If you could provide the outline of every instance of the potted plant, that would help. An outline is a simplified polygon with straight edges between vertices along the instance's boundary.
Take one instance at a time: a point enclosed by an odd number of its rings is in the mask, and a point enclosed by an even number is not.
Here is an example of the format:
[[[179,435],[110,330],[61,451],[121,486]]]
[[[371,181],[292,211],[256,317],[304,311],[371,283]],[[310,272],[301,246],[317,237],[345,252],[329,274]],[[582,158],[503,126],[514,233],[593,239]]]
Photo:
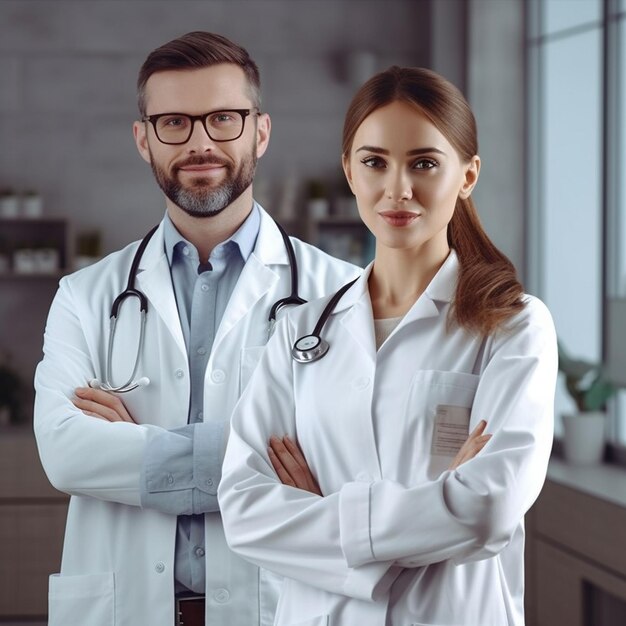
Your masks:
[[[617,388],[607,377],[602,365],[570,357],[559,342],[558,348],[559,358],[559,370],[564,373],[566,387],[576,406],[577,413],[563,415],[563,439],[564,453],[566,460],[573,464],[584,465],[599,463],[602,459],[604,450],[607,401],[617,392]]]

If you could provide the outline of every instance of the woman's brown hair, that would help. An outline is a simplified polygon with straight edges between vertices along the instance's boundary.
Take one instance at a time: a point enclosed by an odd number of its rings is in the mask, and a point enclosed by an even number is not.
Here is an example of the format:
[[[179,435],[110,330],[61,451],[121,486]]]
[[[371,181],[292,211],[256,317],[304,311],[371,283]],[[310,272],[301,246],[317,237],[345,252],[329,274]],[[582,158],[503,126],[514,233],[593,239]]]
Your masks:
[[[458,324],[473,332],[485,335],[493,332],[523,308],[523,289],[512,263],[491,241],[482,227],[475,207],[471,199],[458,198],[452,218],[448,226],[448,244],[455,250],[459,260],[459,276],[452,312]],[[462,162],[467,163],[478,151],[476,122],[468,103],[457,88],[435,72],[421,68],[402,68],[394,66],[368,80],[355,95],[346,114],[343,133],[342,151],[344,158],[349,158],[355,133],[364,119],[374,111],[395,101],[402,101],[414,105],[446,138],[457,152]]]

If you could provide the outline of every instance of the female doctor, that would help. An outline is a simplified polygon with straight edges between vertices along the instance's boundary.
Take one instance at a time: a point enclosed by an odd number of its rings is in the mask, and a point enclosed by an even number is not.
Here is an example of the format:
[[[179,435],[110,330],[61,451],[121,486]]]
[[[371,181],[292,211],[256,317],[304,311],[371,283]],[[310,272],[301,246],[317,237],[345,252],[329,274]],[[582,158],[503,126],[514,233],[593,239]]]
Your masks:
[[[291,313],[274,336],[234,414],[219,494],[227,541],[242,557],[285,576],[276,625],[323,626],[523,626],[523,518],[542,488],[552,441],[553,399],[557,368],[556,338],[550,314],[540,300],[524,294],[509,260],[491,243],[480,224],[470,196],[480,171],[474,116],[460,92],[436,73],[422,69],[393,67],[369,80],[354,97],[346,116],[343,139],[343,166],[364,222],[376,237],[375,260],[329,309],[329,298],[313,302]],[[307,486],[285,477],[290,465],[272,436],[278,434],[298,441],[311,473]],[[471,431],[477,447],[461,464],[453,462]],[[324,344],[329,344],[327,354],[307,348]],[[491,438],[480,436],[486,420]]]

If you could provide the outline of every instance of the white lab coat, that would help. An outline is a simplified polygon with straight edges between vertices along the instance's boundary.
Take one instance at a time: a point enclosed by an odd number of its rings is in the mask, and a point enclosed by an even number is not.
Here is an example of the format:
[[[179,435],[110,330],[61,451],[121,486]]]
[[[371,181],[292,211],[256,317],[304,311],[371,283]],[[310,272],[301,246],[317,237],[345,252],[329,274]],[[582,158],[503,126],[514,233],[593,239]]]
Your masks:
[[[71,494],[61,570],[50,578],[50,626],[172,626],[174,622],[173,567],[177,517],[140,507],[139,479],[146,445],[157,433],[186,425],[190,391],[189,365],[163,242],[162,224],[148,245],[141,262],[136,286],[149,298],[146,339],[137,376],[148,376],[150,385],[122,395],[127,408],[140,425],[107,422],[85,415],[71,404],[74,389],[95,377],[103,380],[109,329],[110,308],[114,298],[124,289],[137,242],[92,266],[62,279],[49,315],[44,342],[44,358],[37,368],[34,428],[43,466],[54,487]],[[259,238],[231,297],[218,330],[205,374],[204,419],[227,420],[267,341],[269,308],[290,291],[289,264],[283,241],[272,219],[262,210]],[[260,570],[232,553],[225,542],[220,514],[205,514],[207,623],[213,626],[271,625],[279,586],[278,576]],[[300,295],[308,300],[330,293],[362,271],[297,240],[292,240],[298,262]],[[131,375],[138,339],[138,302],[123,304],[116,333],[113,382],[119,384]]]
[[[527,295],[526,305],[507,330],[482,339],[454,325],[446,332],[447,316],[457,279],[458,261],[453,251],[431,283],[377,353],[367,283],[368,269],[340,300],[322,333],[331,346],[322,360],[300,365],[289,354],[296,339],[312,331],[328,298],[291,312],[269,344],[248,387],[235,410],[218,494],[228,541],[233,549],[252,562],[286,576],[275,624],[297,626],[521,626],[523,622],[523,517],[538,495],[544,481],[552,440],[554,391],[557,371],[556,338],[550,314],[540,301]],[[269,463],[266,444],[271,434],[296,436],[325,497],[280,484]],[[446,441],[439,429],[449,412],[470,419],[470,431],[484,418],[493,437],[479,455],[452,471],[447,470],[453,453],[445,453]]]

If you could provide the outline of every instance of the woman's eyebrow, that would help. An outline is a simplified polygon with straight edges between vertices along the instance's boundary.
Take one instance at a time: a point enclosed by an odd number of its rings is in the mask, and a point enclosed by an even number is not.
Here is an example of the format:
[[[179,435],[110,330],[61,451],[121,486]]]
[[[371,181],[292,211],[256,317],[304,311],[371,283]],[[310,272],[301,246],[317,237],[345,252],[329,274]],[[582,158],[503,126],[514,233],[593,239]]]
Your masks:
[[[433,147],[426,147],[422,148],[418,148],[411,150],[407,151],[407,156],[413,156],[428,153],[438,153],[444,155],[446,153],[437,148]],[[384,155],[388,155],[390,154],[389,150],[380,147],[364,145],[358,148],[355,152],[366,151]]]

